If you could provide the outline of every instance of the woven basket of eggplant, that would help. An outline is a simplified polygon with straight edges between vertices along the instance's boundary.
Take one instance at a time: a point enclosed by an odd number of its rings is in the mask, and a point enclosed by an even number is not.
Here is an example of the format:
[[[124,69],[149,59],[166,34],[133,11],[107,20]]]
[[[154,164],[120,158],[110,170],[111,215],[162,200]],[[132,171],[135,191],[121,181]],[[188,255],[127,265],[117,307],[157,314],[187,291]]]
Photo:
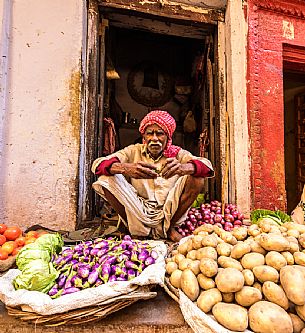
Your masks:
[[[47,326],[53,326],[65,324],[79,324],[100,319],[137,301],[153,298],[158,294],[154,291],[155,286],[162,283],[164,274],[166,246],[162,243],[161,249],[153,241],[147,242],[133,239],[127,235],[120,239],[111,237],[82,242],[71,247],[63,248],[62,237],[58,234],[48,234],[40,237],[35,243],[27,245],[17,254],[16,263],[18,269],[10,270],[7,274],[0,278],[0,294],[9,314],[24,321]],[[25,296],[23,300],[27,298],[28,303],[18,304],[15,293],[21,290],[36,292]],[[35,303],[35,298],[40,300]]]

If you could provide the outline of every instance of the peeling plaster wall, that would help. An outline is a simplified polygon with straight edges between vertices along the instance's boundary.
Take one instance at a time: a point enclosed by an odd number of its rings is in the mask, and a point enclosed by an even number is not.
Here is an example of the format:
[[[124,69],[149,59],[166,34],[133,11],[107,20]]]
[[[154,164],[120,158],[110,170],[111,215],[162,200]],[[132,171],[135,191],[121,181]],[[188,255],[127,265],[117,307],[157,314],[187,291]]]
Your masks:
[[[19,225],[23,228],[36,224],[40,224],[51,228],[73,230],[76,223],[78,176],[78,164],[80,144],[80,116],[81,60],[83,37],[83,13],[85,1],[70,0],[66,1],[56,0],[37,1],[33,0],[12,0],[8,65],[8,75],[5,84],[8,95],[8,99],[1,127],[2,149],[0,157],[0,222]],[[2,23],[8,13],[2,10]]]
[[[305,47],[305,6],[303,1],[295,0],[291,1],[259,0],[248,0],[248,18],[249,30],[248,39],[249,43],[248,52],[248,111],[250,128],[252,169],[251,174],[252,196],[252,208],[279,209],[285,211],[287,207],[286,199],[285,180],[284,141],[284,109],[283,86],[283,44],[288,44],[292,47],[297,46]]]

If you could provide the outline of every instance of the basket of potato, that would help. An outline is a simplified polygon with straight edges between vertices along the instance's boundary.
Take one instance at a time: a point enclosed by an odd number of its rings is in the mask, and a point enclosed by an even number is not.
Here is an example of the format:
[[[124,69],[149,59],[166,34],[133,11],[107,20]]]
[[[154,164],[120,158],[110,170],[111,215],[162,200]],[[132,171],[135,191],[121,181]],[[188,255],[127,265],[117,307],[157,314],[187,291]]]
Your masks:
[[[166,260],[166,280],[167,289],[176,297],[180,298],[180,307],[184,315],[181,295],[185,296],[193,310],[189,311],[186,320],[195,331],[202,332],[201,327],[210,327],[212,332],[243,332],[249,330],[262,333],[305,333],[305,225],[287,222],[280,226],[267,219],[261,219],[259,223],[246,227],[237,228],[230,232],[224,230],[214,225],[205,224],[196,229],[193,235],[181,240],[179,244],[169,255]],[[199,324],[196,330],[196,320]],[[200,325],[200,319],[204,325]]]

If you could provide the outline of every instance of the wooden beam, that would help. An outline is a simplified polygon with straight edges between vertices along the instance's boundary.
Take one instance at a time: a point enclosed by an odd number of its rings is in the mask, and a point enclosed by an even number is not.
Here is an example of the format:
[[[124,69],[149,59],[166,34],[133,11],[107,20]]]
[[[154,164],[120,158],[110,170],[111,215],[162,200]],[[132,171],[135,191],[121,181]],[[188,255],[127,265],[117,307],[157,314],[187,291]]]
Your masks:
[[[97,145],[96,136],[97,131],[96,116],[96,112],[98,92],[97,90],[98,84],[98,36],[99,16],[98,5],[96,0],[88,2],[87,44],[86,61],[86,74],[84,78],[84,88],[85,88],[83,100],[84,109],[83,126],[84,135],[82,140],[81,155],[80,161],[83,165],[80,169],[82,173],[81,177],[82,181],[79,192],[79,206],[77,228],[81,225],[84,220],[91,220],[93,216],[93,195],[92,184],[94,180],[94,176],[91,170],[91,165],[96,156]]]
[[[199,27],[195,27],[160,21],[149,18],[139,17],[131,15],[124,15],[124,14],[109,12],[111,13],[107,13],[107,17],[109,20],[111,26],[122,28],[130,29],[134,29],[156,33],[175,36],[187,38],[202,39],[206,36],[210,34],[212,30],[215,26],[213,25],[204,26]]]
[[[129,0],[99,0],[99,4],[101,7],[122,9],[144,13],[156,16],[197,22],[215,24],[219,21],[224,21],[224,9],[218,9],[201,7],[172,1],[162,0],[133,0],[132,2]]]

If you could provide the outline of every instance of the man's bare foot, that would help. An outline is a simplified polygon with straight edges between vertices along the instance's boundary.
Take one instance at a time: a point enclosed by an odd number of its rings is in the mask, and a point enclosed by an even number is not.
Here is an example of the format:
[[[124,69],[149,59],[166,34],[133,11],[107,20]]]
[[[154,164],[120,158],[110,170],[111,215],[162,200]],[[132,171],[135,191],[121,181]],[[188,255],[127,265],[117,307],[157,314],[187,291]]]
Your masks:
[[[177,230],[176,231],[174,227],[173,227],[169,228],[169,229],[167,233],[169,239],[175,242],[181,241],[179,240],[183,237],[182,236]]]

